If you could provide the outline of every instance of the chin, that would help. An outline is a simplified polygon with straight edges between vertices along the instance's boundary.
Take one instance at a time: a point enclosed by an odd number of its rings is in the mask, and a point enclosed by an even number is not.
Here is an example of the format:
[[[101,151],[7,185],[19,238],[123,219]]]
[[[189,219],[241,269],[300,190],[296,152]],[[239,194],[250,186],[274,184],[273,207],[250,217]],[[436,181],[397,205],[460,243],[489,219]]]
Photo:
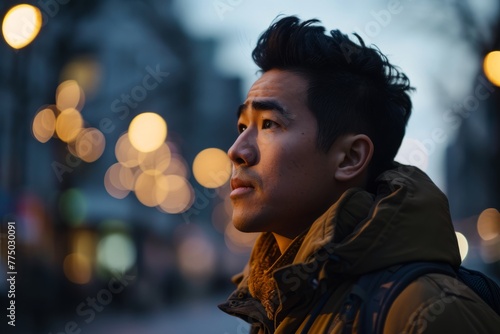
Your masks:
[[[248,219],[248,217],[240,217],[233,215],[232,222],[235,228],[241,232],[248,233],[262,232],[264,231],[261,225],[256,222],[256,221],[252,219]]]
[[[246,233],[259,232],[252,228],[251,224],[246,223],[248,222],[244,222],[237,220],[233,220],[232,222],[234,226],[238,231]]]

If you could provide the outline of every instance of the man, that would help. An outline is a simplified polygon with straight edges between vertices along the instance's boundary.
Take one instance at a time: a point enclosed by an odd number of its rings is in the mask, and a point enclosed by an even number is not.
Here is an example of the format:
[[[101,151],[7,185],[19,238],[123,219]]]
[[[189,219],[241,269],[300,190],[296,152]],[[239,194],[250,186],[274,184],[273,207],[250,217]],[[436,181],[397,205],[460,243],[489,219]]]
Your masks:
[[[238,137],[228,153],[233,165],[230,196],[233,204],[233,225],[242,232],[262,232],[255,244],[248,264],[242,274],[234,278],[237,288],[226,303],[219,306],[223,311],[251,322],[251,333],[341,333],[345,325],[340,309],[358,276],[372,271],[411,261],[432,261],[448,263],[456,268],[461,261],[446,197],[423,172],[414,167],[398,165],[393,160],[401,143],[412,106],[408,93],[412,89],[406,76],[400,72],[376,49],[352,42],[339,31],[332,31],[328,36],[316,20],[301,22],[295,17],[284,17],[273,24],[260,38],[251,56],[264,73],[253,85],[238,112]],[[449,284],[450,276],[430,274],[419,278],[405,289],[393,303],[385,323],[384,333],[488,333],[500,330],[500,321],[492,309],[462,283]],[[436,311],[436,303],[446,301],[444,309]],[[357,333],[358,321],[356,317],[352,331]]]

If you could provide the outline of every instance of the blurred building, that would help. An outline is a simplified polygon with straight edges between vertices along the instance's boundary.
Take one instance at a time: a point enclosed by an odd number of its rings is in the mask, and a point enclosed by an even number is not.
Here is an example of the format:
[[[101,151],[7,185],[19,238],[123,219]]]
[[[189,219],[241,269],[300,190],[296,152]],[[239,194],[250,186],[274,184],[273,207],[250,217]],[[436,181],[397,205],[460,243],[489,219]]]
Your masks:
[[[78,305],[91,295],[106,301],[109,294],[95,295],[108,288],[114,278],[130,277],[130,287],[113,295],[113,308],[126,307],[141,311],[175,303],[189,297],[208,294],[225,287],[228,275],[241,267],[249,249],[244,242],[238,250],[238,237],[228,232],[229,212],[224,202],[228,184],[215,189],[202,187],[193,176],[192,165],[199,152],[207,148],[228,149],[235,136],[236,107],[241,103],[241,79],[222,75],[214,64],[217,40],[197,39],[185,33],[173,1],[120,1],[116,0],[62,1],[30,1],[41,10],[43,18],[41,31],[31,45],[16,51],[4,43],[0,44],[0,96],[2,103],[0,118],[0,213],[2,217],[2,240],[6,237],[4,227],[7,221],[15,221],[17,229],[19,303],[19,330],[61,330],[55,325],[72,319],[83,324],[92,316],[86,306],[78,311]],[[166,142],[162,147],[170,159],[176,157],[177,166],[170,164],[169,175],[186,189],[184,207],[161,206],[140,197],[137,189],[117,188],[111,179],[112,165],[120,165],[119,155],[126,156],[117,145],[136,116],[145,112],[153,112],[165,120],[168,129]],[[88,138],[80,144],[76,139],[65,140],[63,126],[58,123],[64,113],[71,124],[75,121],[58,104],[71,103],[72,99],[77,101],[76,113],[82,120],[80,138],[86,133]],[[131,174],[137,185],[137,174],[146,174],[137,164],[122,172]],[[51,121],[62,129],[41,140]],[[0,4],[1,17],[18,1],[5,1]],[[157,184],[144,184],[146,197]],[[6,286],[3,282],[0,288],[2,298],[6,297]],[[65,103],[64,89],[70,92]],[[155,163],[157,158],[142,155]]]
[[[450,126],[456,130],[455,138],[447,149],[446,158],[447,192],[455,228],[465,234],[469,242],[469,247],[473,250],[466,260],[466,264],[482,268],[500,282],[500,216],[498,212],[500,206],[500,93],[498,86],[500,86],[500,13],[492,14],[493,20],[485,24],[467,9],[471,5],[465,2],[455,6],[461,20],[463,35],[478,55],[477,59],[481,62],[478,66],[479,72],[470,86],[470,90],[447,114],[447,120]]]
[[[500,203],[500,117],[499,112],[500,106],[499,89],[491,84],[488,87],[491,95],[485,100],[477,102],[477,107],[469,111],[465,110],[467,116],[461,122],[454,141],[447,149],[447,175],[448,179],[447,186],[453,217],[459,220],[472,216],[476,216],[486,208],[498,208]],[[457,122],[460,119],[457,113]]]
[[[471,250],[466,260],[465,265],[482,269],[500,282],[500,216],[498,212],[500,205],[500,118],[498,112],[500,104],[498,87],[491,86],[491,97],[481,103],[462,123],[457,132],[456,139],[448,148],[446,154],[447,190],[452,216],[456,230],[465,234]]]

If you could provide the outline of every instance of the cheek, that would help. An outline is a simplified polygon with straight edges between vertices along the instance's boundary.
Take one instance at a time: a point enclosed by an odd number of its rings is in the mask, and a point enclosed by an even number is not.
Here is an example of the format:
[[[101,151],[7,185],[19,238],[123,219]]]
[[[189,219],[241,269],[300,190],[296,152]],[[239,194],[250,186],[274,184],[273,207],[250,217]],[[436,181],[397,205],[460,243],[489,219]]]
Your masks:
[[[318,173],[321,169],[321,164],[324,164],[321,153],[317,151],[315,137],[308,132],[302,131],[298,135],[296,131],[285,136],[276,136],[271,140],[262,136],[259,141],[262,173],[267,180],[268,186],[272,184],[276,186],[280,185],[288,189],[293,185],[296,187],[302,183],[306,183],[319,176]]]
[[[276,152],[275,159],[283,163],[279,163],[280,168],[275,172],[279,173],[278,177],[280,182],[287,191],[293,191],[308,192],[322,186],[322,182],[326,182],[326,173],[327,169],[325,160],[315,153],[314,148],[304,145],[299,145],[290,148],[282,152]]]
[[[287,167],[291,172],[295,172],[306,176],[317,173],[317,167],[319,167],[320,160],[313,143],[309,142],[300,142],[293,145],[288,146],[282,156],[286,156],[287,163]]]
[[[326,187],[330,187],[330,183],[332,179],[333,171],[332,173],[333,168],[330,166],[330,162],[327,155],[319,152],[313,143],[308,143],[308,145],[300,145],[291,157],[289,166],[290,172],[293,173],[296,178],[296,182],[300,184],[305,191],[319,189]]]

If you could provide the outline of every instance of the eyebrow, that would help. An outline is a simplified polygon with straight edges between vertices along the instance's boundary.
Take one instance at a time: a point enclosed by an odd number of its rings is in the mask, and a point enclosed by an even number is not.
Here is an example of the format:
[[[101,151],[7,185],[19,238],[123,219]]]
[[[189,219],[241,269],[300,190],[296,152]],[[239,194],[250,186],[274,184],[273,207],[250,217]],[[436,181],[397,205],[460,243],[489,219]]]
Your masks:
[[[253,109],[257,111],[263,111],[272,110],[276,111],[287,119],[291,120],[294,118],[293,114],[286,110],[286,108],[281,105],[278,101],[274,100],[264,100],[262,101],[252,101],[251,104]],[[238,119],[244,111],[248,108],[248,103],[244,103],[246,104],[242,104],[238,107],[237,114]]]

